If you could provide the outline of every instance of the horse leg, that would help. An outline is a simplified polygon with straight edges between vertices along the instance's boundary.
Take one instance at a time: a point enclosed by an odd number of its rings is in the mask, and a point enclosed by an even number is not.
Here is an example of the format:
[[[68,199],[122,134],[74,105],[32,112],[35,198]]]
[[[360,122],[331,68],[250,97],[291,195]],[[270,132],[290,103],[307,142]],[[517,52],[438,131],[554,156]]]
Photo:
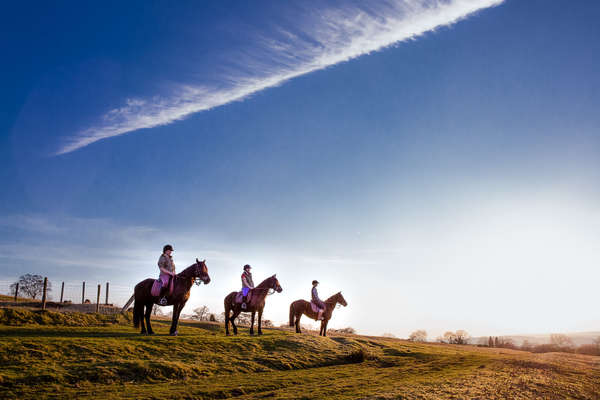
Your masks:
[[[225,326],[226,336],[228,336],[230,335],[229,330],[229,323],[230,317],[229,319],[230,310],[226,305],[225,310]]]
[[[234,335],[237,335],[237,327],[234,322],[236,317],[242,312],[234,309],[232,316],[231,315],[230,320],[232,327]]]
[[[296,333],[301,333],[300,322],[300,321],[302,314],[300,313],[295,315],[295,323]]]
[[[143,304],[141,304],[137,311],[138,313],[138,317],[140,321],[141,327],[141,331],[140,333],[144,335],[147,333],[144,319],[144,309],[145,305]]]
[[[263,310],[261,307],[258,312],[258,335],[262,335],[262,318]]]
[[[319,336],[322,336],[323,334],[324,326],[324,322],[322,319],[321,322]]]
[[[152,329],[150,320],[152,311],[153,305],[152,303],[149,303],[145,305],[146,309],[145,314],[145,319],[147,327],[147,331],[150,335],[154,334],[153,330]]]
[[[255,311],[254,311],[252,312],[251,313],[251,320],[250,331],[250,335],[254,335],[254,327],[255,315]]]
[[[181,303],[175,303],[173,307],[172,326],[171,324],[170,334],[174,336],[178,335],[177,334],[177,329],[179,317],[183,307]]]
[[[328,335],[326,334],[327,328],[328,320],[324,320],[322,321],[323,323],[323,336],[325,337]]]

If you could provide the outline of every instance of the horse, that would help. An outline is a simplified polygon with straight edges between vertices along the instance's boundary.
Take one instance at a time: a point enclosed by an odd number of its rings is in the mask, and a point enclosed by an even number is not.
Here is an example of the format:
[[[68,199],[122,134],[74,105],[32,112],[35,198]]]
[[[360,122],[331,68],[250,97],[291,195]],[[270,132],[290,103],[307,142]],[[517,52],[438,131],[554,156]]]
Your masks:
[[[258,335],[262,335],[262,317],[266,296],[271,289],[279,293],[282,292],[282,288],[279,283],[275,274],[262,282],[249,292],[250,300],[245,310],[242,311],[241,304],[234,302],[238,293],[237,291],[232,292],[224,298],[225,318],[225,325],[226,335],[229,336],[229,322],[231,322],[234,335],[237,335],[237,327],[234,322],[235,318],[242,312],[251,312],[251,318],[250,335],[254,335],[254,327],[255,313],[258,312]],[[230,317],[230,311],[234,312]]]
[[[191,286],[195,283],[200,285],[197,279],[201,280],[204,284],[208,284],[210,280],[205,260],[200,261],[196,258],[196,262],[175,276],[173,284],[174,288],[172,294],[167,294],[167,305],[173,305],[172,322],[170,330],[170,335],[177,336],[177,329],[180,314],[188,299],[189,299]],[[133,312],[133,319],[134,327],[137,328],[141,325],[141,334],[154,334],[150,321],[151,312],[154,304],[158,304],[159,296],[152,296],[151,289],[154,283],[155,279],[149,278],[140,282],[135,286],[134,295],[135,300]],[[144,323],[144,317],[147,327],[147,331]],[[144,307],[146,308],[144,314]]]
[[[317,320],[318,316],[318,312],[313,311],[310,302],[300,299],[290,304],[289,325],[291,327],[296,326],[296,333],[301,333],[300,324],[300,319],[303,313],[310,318]],[[322,315],[323,319],[321,324],[319,336],[326,336],[327,325],[332,316],[332,312],[338,303],[347,307],[347,303],[340,291],[326,300],[324,302],[326,306],[325,310]]]

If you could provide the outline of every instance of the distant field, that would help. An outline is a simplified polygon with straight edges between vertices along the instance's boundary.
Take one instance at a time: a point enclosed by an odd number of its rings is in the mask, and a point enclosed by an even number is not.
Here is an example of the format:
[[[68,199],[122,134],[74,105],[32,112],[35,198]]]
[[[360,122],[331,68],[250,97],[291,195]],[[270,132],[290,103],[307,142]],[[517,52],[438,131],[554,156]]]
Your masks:
[[[226,337],[221,326],[209,323],[182,323],[179,337],[168,337],[168,324],[164,321],[155,321],[157,336],[139,336],[126,316],[112,317],[93,314],[64,314],[16,309],[0,309],[0,398],[153,398],[326,399],[435,399],[439,398],[470,399],[596,399],[600,398],[600,357],[557,353],[533,354],[517,351],[436,344],[418,344],[396,339],[350,335],[325,338],[309,335],[298,335],[287,331],[266,329],[263,337],[251,337],[243,327],[238,337]]]

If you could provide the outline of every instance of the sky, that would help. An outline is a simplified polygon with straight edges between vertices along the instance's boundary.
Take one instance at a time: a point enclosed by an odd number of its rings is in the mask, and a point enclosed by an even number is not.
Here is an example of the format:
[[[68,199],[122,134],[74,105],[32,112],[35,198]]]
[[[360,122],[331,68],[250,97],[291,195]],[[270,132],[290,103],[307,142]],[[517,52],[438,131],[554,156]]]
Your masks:
[[[184,314],[203,304],[220,314],[224,296],[239,288],[243,264],[252,264],[255,283],[276,273],[284,292],[268,297],[265,318],[284,323],[292,300],[310,297],[311,280],[320,280],[319,293],[323,299],[341,290],[349,306],[335,310],[330,327],[354,327],[359,333],[407,336],[416,329],[426,329],[431,339],[449,330],[465,329],[473,336],[600,330],[597,287],[600,280],[600,30],[600,3],[593,1],[442,0],[436,1],[396,0],[381,2],[340,1],[180,2],[107,2],[99,3],[63,2],[5,5],[0,17],[0,181],[0,293],[25,272],[48,276],[55,288],[64,280],[74,293],[83,280],[89,285],[110,281],[113,302],[124,303],[138,281],[159,275],[156,263],[164,244],[172,243],[177,270],[205,258],[212,280],[208,286],[194,287]]]

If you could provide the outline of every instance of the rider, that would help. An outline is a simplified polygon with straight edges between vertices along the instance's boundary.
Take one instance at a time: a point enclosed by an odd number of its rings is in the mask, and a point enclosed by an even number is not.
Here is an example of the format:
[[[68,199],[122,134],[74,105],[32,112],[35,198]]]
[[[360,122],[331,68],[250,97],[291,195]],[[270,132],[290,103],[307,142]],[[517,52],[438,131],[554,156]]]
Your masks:
[[[168,244],[163,247],[163,252],[160,257],[158,261],[158,266],[160,270],[159,280],[161,281],[162,286],[161,290],[162,298],[158,301],[161,306],[167,305],[166,291],[168,291],[169,281],[170,277],[175,277],[175,265],[171,255],[173,251],[173,247]]]
[[[254,284],[252,279],[252,275],[250,271],[252,267],[247,264],[243,267],[244,271],[241,276],[242,284],[242,294],[243,296],[241,308],[246,310],[247,306],[246,304],[247,300],[247,296],[250,290],[254,288]]]
[[[318,316],[317,320],[323,320],[323,313],[325,310],[326,306],[324,302],[319,298],[317,290],[317,285],[320,283],[316,280],[312,280],[311,302],[312,302],[317,306],[319,310],[318,312]]]

